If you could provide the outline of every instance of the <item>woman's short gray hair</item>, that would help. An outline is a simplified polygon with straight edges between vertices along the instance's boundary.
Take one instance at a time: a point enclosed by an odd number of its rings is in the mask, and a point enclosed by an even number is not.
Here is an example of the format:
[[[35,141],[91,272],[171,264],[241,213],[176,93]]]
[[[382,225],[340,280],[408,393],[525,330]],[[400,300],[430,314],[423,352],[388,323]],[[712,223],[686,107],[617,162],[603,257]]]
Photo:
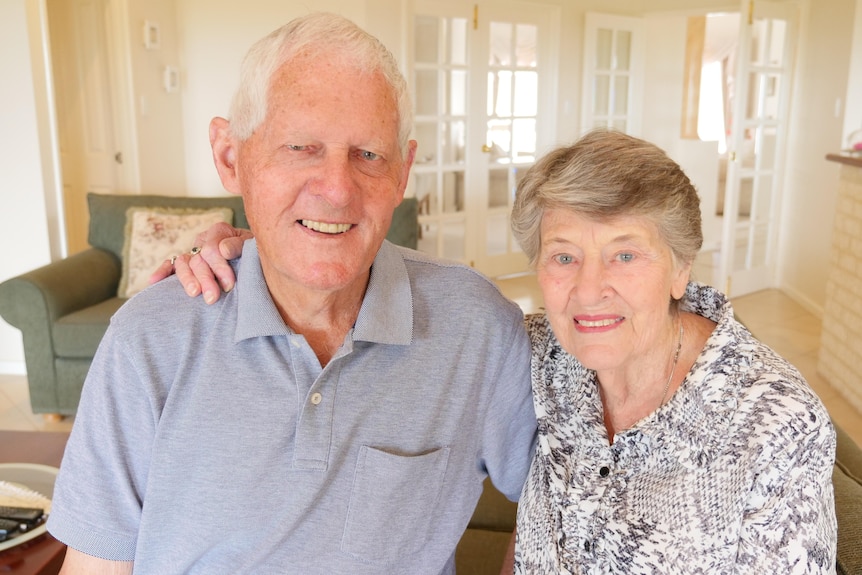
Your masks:
[[[699,198],[694,187],[679,165],[656,146],[646,141],[615,131],[601,129],[590,132],[572,145],[551,151],[530,168],[518,185],[513,210],[511,224],[514,235],[532,264],[536,264],[541,244],[541,222],[545,209],[565,209],[598,222],[621,216],[643,216],[653,221],[680,264],[693,263],[703,243]]]
[[[266,117],[268,105],[268,93],[272,77],[282,66],[311,46],[316,52],[340,58],[346,63],[368,73],[380,72],[391,87],[398,107],[399,127],[399,143],[402,151],[406,150],[412,128],[413,112],[406,81],[400,71],[393,55],[379,40],[342,16],[329,13],[314,13],[293,20],[258,41],[250,48],[243,61],[240,72],[240,84],[231,104],[230,117],[232,134],[242,141],[249,138]]]

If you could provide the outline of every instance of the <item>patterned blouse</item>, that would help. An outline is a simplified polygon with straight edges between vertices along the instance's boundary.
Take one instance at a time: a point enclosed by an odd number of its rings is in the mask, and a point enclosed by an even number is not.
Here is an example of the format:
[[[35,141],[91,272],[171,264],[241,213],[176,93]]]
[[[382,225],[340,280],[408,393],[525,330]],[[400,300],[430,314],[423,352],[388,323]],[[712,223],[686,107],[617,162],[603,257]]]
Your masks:
[[[713,319],[718,324],[680,388],[665,405],[608,441],[596,377],[562,349],[544,315],[527,318],[533,349],[531,375],[540,436],[537,451],[518,508],[515,574],[792,574],[835,573],[836,534],[831,476],[835,452],[835,433],[825,408],[796,369],[755,338],[735,319],[728,299],[712,288],[691,282],[682,309]]]

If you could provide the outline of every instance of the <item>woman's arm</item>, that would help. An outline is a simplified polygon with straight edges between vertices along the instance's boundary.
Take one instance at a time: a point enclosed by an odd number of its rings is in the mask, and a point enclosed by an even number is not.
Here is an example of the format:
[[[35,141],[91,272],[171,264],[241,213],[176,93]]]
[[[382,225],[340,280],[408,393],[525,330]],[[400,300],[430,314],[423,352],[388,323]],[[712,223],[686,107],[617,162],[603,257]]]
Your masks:
[[[735,573],[787,573],[796,572],[810,574],[835,573],[837,534],[833,489],[831,480],[835,451],[835,432],[828,418],[825,423],[786,448],[759,477],[751,494],[742,526]]]
[[[502,567],[499,575],[513,575],[514,571],[514,556],[517,527],[513,531]]]

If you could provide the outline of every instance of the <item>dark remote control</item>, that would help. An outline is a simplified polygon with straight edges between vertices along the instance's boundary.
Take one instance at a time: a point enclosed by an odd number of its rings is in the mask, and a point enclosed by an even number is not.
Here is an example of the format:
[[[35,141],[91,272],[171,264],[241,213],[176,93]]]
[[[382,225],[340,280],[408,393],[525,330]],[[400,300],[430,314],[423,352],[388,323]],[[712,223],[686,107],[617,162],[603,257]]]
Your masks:
[[[39,522],[42,518],[44,514],[44,510],[39,508],[4,506],[0,506],[0,518],[11,520],[29,525],[32,525]]]
[[[0,518],[0,541],[3,541],[20,533],[21,531],[21,526],[20,522],[7,519]]]

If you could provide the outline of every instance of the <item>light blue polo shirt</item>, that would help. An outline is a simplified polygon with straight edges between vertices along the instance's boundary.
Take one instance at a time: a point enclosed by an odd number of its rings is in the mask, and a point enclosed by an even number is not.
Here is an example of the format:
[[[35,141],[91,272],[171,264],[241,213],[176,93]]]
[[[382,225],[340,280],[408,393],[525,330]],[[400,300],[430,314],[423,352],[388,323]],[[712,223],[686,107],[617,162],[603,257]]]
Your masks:
[[[357,322],[330,363],[323,369],[303,337],[290,331],[280,316],[264,283],[255,242],[250,240],[236,263],[237,287],[212,306],[186,297],[175,277],[147,289],[119,309],[93,361],[58,481],[48,528],[55,537],[81,552],[114,560],[135,560],[135,573],[168,573],[431,574],[454,572],[454,551],[478,499],[486,473],[509,498],[517,499],[529,468],[536,426],[530,394],[528,341],[519,307],[504,298],[491,282],[467,267],[434,259],[385,242],[377,255]]]

